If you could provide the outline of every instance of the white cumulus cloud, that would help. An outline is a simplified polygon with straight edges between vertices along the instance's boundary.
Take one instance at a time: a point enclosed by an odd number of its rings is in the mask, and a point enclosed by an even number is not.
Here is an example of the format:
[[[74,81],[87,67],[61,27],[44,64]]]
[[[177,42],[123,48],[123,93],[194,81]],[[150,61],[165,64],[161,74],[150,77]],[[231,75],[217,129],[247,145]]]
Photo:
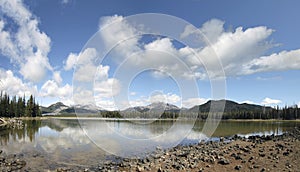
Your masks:
[[[11,62],[15,64],[20,68],[20,72],[25,79],[35,82],[41,81],[45,76],[47,71],[52,69],[48,59],[48,54],[50,50],[50,45],[51,41],[49,37],[44,32],[40,31],[38,25],[39,23],[35,16],[27,9],[21,0],[2,0],[0,3],[0,10],[2,11],[1,15],[2,19],[0,21],[0,49],[1,53],[9,58]],[[16,28],[19,28],[15,32],[6,29],[6,19],[13,20]]]
[[[117,55],[113,58],[119,58],[120,64],[125,59],[133,62],[131,68],[136,65],[155,68],[162,73],[166,73],[175,76],[180,76],[187,79],[207,79],[207,68],[211,77],[219,77],[224,69],[226,76],[231,76],[246,75],[259,72],[285,70],[299,69],[299,60],[300,62],[299,50],[285,51],[270,55],[265,55],[267,51],[275,45],[271,44],[269,40],[274,30],[263,26],[250,27],[248,28],[238,27],[232,30],[227,30],[223,27],[225,22],[217,19],[213,19],[206,22],[197,30],[192,26],[188,25],[180,36],[185,37],[196,34],[195,39],[200,39],[205,42],[203,36],[209,40],[210,44],[203,47],[192,48],[187,46],[180,48],[175,48],[171,39],[167,38],[158,38],[143,44],[138,40],[142,37],[135,37],[128,39],[137,34],[139,28],[127,22],[125,18],[116,15],[102,18],[99,26],[102,37],[108,47],[117,45],[113,51]],[[220,70],[219,62],[224,67]],[[284,65],[277,65],[283,62],[285,62]],[[187,66],[181,65],[181,62]],[[199,36],[199,33],[204,34]],[[217,56],[219,58],[212,58]]]
[[[61,76],[60,71],[56,71],[54,72],[53,73],[53,79],[57,84],[61,84],[63,80],[62,80]]]
[[[7,70],[7,71],[0,69],[0,89],[6,92],[10,95],[14,95],[21,96],[37,95],[38,93],[37,86],[33,85],[29,83],[24,83],[19,77],[15,76],[11,70]]]
[[[53,80],[49,80],[45,82],[41,88],[40,92],[40,96],[45,97],[57,97],[61,99],[66,99],[71,97],[72,95],[72,86],[71,86],[68,84],[65,85],[61,87],[58,84],[58,83]]]
[[[253,60],[244,66],[244,70],[246,74],[249,74],[261,72],[279,71],[288,70],[299,70],[300,68],[300,49],[296,50],[286,51],[284,51],[277,53],[272,54],[268,56],[263,56],[259,58]]]
[[[179,102],[181,99],[178,95],[169,93],[168,94],[164,94],[162,93],[160,94],[152,95],[148,98],[150,99],[146,99],[145,102],[150,103],[161,102],[174,104]]]
[[[71,58],[76,58],[77,60],[76,65],[76,69],[73,76],[76,81],[85,82],[92,82],[94,79],[95,73],[97,69],[97,64],[95,64],[95,60],[97,57],[98,53],[96,49],[92,48],[87,48],[76,57],[72,56],[74,55],[68,56]],[[70,69],[70,66],[68,66],[67,69]],[[71,66],[75,65],[73,62]],[[67,62],[70,59],[68,58]]]
[[[114,15],[114,16],[101,17],[99,24],[99,28],[100,34],[104,41],[105,45],[110,50],[113,46],[118,45],[116,48],[117,54],[114,54],[119,57],[121,56],[126,57],[130,56],[134,52],[136,52],[140,50],[138,46],[138,41],[140,37],[136,28],[131,25],[125,20],[123,16]],[[125,44],[121,42],[126,41],[126,44]]]
[[[73,69],[75,67],[78,57],[78,55],[74,53],[70,53],[67,58],[67,59],[64,63],[64,69],[67,71]]]

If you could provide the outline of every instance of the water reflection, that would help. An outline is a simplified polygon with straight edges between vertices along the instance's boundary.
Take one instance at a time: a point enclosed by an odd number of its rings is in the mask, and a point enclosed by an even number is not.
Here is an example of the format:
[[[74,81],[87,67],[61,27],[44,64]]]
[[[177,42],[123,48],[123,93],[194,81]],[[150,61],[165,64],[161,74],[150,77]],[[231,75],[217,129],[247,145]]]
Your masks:
[[[43,169],[52,169],[55,164],[63,163],[74,164],[91,165],[99,163],[107,158],[107,153],[103,150],[111,150],[111,153],[125,155],[136,155],[141,156],[146,152],[153,151],[157,145],[166,148],[177,142],[180,137],[187,135],[183,131],[194,123],[187,121],[178,122],[170,121],[159,121],[146,125],[142,125],[125,121],[113,120],[108,121],[91,119],[84,120],[81,124],[85,130],[83,130],[76,119],[48,119],[46,120],[23,120],[23,127],[0,130],[0,141],[1,149],[7,153],[23,153],[32,167],[40,161],[43,162]],[[244,122],[222,121],[212,137],[229,136],[236,134],[244,135],[255,134],[280,134],[285,131],[300,124],[299,122]],[[183,141],[182,143],[194,143],[208,138],[201,132],[205,122],[197,121],[193,128]],[[180,126],[175,127],[177,130],[167,134],[166,131],[171,129],[175,124]],[[125,137],[129,138],[124,142],[120,142],[120,137]],[[34,154],[40,155],[37,158]],[[87,132],[89,137],[85,136]],[[143,142],[146,138],[147,142]],[[98,144],[98,148],[94,143]],[[105,125],[111,128],[104,127]]]
[[[39,130],[39,129],[41,126],[41,120],[25,120],[21,126],[13,127],[12,127],[8,129],[4,129],[0,130],[0,135],[1,137],[0,142],[1,146],[9,144],[11,142],[21,142],[19,141],[27,142],[31,142],[35,140],[35,135]]]

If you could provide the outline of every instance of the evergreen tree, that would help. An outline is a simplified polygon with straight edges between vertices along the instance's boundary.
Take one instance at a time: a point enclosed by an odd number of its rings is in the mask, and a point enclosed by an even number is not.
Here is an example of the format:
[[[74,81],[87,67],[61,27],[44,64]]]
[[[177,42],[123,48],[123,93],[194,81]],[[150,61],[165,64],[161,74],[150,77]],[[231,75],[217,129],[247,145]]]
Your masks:
[[[33,116],[34,108],[33,97],[32,94],[27,102],[26,111],[26,117],[32,117]]]

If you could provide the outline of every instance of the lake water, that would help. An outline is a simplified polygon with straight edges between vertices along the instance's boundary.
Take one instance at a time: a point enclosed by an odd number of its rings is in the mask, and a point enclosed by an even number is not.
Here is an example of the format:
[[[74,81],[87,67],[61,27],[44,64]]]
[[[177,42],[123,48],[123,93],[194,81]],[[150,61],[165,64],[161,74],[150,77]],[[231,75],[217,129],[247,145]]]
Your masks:
[[[54,169],[61,165],[92,166],[99,164],[113,157],[112,154],[124,157],[143,156],[148,152],[154,151],[158,146],[162,148],[168,148],[179,144],[185,144],[196,143],[202,140],[216,140],[220,137],[232,136],[236,134],[244,136],[253,135],[260,135],[281,134],[293,127],[300,126],[300,122],[292,121],[265,121],[261,122],[253,121],[249,122],[231,121],[221,121],[211,137],[202,132],[205,122],[180,121],[164,120],[154,122],[150,121],[103,120],[95,119],[81,119],[78,123],[78,119],[56,119],[52,118],[42,120],[24,120],[22,128],[0,129],[0,141],[1,149],[7,154],[20,154],[27,162],[28,166],[39,169]]]

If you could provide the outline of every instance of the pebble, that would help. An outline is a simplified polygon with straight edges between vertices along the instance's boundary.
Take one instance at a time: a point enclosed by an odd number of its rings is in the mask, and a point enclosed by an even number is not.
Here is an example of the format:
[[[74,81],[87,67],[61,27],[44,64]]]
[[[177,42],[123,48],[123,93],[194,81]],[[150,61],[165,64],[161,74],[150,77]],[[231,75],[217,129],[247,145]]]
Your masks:
[[[224,158],[225,159],[221,159],[218,163],[222,165],[226,165],[230,164],[230,161]]]
[[[241,165],[237,165],[237,167],[236,165],[234,169],[237,170],[239,170],[243,167]]]

